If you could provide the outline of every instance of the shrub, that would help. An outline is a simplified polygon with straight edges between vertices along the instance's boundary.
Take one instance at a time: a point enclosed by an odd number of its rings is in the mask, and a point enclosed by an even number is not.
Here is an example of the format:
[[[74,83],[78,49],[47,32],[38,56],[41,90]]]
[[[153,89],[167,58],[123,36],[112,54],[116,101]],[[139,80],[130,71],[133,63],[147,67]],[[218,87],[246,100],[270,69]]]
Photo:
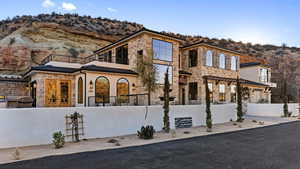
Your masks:
[[[154,127],[150,125],[149,127],[149,125],[145,127],[143,126],[142,126],[140,131],[137,131],[138,135],[139,138],[144,139],[152,139],[155,132],[154,128],[152,128]]]
[[[115,139],[111,139],[106,142],[111,143],[117,143],[119,141]]]
[[[59,132],[57,132],[53,133],[53,144],[56,146],[54,147],[58,149],[63,147],[65,143],[65,137],[60,130]]]

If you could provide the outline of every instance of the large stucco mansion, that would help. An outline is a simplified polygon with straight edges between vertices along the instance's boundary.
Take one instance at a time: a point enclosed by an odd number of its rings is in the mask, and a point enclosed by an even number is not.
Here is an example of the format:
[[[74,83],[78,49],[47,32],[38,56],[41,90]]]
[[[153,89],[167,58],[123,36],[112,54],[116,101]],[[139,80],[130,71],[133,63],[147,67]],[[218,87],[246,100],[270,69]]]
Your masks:
[[[34,107],[58,107],[81,106],[136,105],[144,105],[148,103],[147,91],[142,82],[136,67],[140,58],[147,58],[151,57],[156,70],[156,81],[158,88],[153,92],[151,92],[151,104],[162,104],[161,100],[163,87],[164,78],[167,68],[169,68],[169,77],[172,90],[170,94],[174,99],[173,104],[200,104],[205,102],[205,97],[204,78],[208,78],[211,99],[213,103],[220,104],[225,103],[236,102],[236,80],[239,76],[242,84],[248,91],[247,102],[270,102],[271,98],[271,87],[276,87],[276,84],[270,82],[271,76],[271,68],[267,65],[261,62],[243,62],[243,58],[248,57],[237,52],[201,42],[185,46],[181,45],[183,40],[147,29],[143,29],[94,52],[94,54],[85,58],[76,58],[58,55],[51,55],[44,59],[43,64],[32,68],[21,77],[6,76],[4,75],[0,76],[0,99],[3,102],[11,100],[15,97],[20,96],[31,96]],[[11,85],[9,90],[4,89],[6,85]],[[22,100],[26,103],[26,98]]]

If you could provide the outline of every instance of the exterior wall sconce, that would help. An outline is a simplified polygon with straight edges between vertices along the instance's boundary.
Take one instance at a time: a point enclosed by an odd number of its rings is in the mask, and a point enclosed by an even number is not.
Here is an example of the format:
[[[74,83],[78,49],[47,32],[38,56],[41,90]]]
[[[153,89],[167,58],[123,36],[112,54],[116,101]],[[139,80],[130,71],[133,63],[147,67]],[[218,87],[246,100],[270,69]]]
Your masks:
[[[93,92],[93,82],[94,81],[90,80],[89,85],[89,92]]]
[[[29,90],[30,89],[28,83],[25,88],[28,92]]]

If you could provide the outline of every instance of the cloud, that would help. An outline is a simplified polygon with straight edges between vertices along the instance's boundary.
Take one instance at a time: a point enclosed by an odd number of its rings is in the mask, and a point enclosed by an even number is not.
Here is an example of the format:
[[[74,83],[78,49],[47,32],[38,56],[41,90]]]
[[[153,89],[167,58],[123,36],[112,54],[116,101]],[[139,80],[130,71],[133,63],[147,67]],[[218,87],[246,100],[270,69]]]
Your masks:
[[[63,2],[62,5],[62,9],[69,11],[76,10],[77,8],[74,4],[65,2]]]
[[[118,10],[113,8],[110,8],[110,7],[106,9],[110,12],[118,12]]]
[[[49,0],[44,0],[42,4],[43,7],[46,8],[54,7],[55,5],[55,3],[53,1]]]

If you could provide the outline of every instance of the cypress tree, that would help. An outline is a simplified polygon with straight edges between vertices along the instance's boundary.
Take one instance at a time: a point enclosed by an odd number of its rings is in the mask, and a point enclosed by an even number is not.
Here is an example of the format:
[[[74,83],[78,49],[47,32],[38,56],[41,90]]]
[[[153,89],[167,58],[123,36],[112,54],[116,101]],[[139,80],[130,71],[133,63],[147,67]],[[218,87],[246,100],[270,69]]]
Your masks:
[[[168,74],[169,68],[167,68],[167,72],[165,73],[164,84],[164,107],[163,105],[164,111],[164,115],[163,119],[164,125],[163,130],[168,133],[170,130],[169,113],[169,107],[170,95],[169,97],[170,90],[170,86]]]
[[[237,122],[242,122],[243,120],[242,104],[242,90],[239,77],[238,75],[237,80]]]
[[[211,103],[210,96],[210,92],[209,90],[207,78],[204,78],[205,83],[206,95],[206,121],[207,131],[210,132],[212,128],[212,120],[210,106],[210,101]]]
[[[284,106],[283,104],[284,117],[289,117],[290,116],[288,110],[288,105],[287,90],[287,85],[286,78],[283,83],[284,83],[283,86],[283,98]]]

